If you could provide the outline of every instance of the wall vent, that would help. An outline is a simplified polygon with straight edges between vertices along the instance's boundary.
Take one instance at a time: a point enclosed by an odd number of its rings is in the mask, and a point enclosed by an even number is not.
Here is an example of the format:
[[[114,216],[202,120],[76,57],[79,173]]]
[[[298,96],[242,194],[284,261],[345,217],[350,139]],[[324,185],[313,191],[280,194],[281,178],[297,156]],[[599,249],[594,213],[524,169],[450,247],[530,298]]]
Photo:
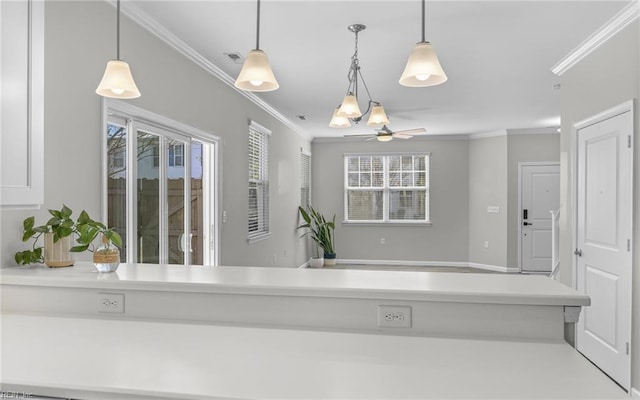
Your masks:
[[[224,53],[224,55],[228,57],[233,63],[238,64],[243,64],[243,58],[240,53],[234,52],[236,53]]]

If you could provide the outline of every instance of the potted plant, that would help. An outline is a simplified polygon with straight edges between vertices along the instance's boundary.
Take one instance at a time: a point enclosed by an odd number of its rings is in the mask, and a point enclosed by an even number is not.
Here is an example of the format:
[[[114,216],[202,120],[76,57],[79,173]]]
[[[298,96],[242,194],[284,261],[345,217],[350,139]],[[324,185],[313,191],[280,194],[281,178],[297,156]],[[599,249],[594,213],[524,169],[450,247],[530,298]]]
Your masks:
[[[335,213],[331,221],[327,221],[326,218],[311,206],[309,206],[307,211],[303,207],[299,206],[299,211],[305,223],[298,226],[298,229],[309,229],[302,236],[310,235],[312,239],[318,247],[323,249],[324,255],[324,265],[335,265],[336,261],[336,256],[334,244]]]
[[[94,252],[94,263],[99,271],[101,270],[96,260],[96,255],[101,264],[105,264],[104,256],[109,255],[106,260],[111,270],[115,270],[118,265],[113,266],[114,254],[117,254],[117,261],[119,265],[119,251],[115,246],[122,246],[122,240],[119,234],[112,229],[90,218],[86,211],[82,211],[76,222],[72,218],[72,211],[64,204],[61,210],[48,210],[52,217],[43,225],[35,227],[35,217],[31,216],[25,219],[23,223],[23,242],[33,239],[32,249],[16,252],[14,259],[20,265],[43,262],[50,267],[61,267],[72,266],[74,262],[73,253],[89,250]],[[103,245],[95,251],[92,243],[99,234],[103,235]],[[72,247],[72,240],[74,233],[78,236],[77,241],[79,245]],[[37,246],[40,236],[44,236],[44,247]]]
[[[40,263],[44,262],[48,267],[65,267],[74,265],[74,258],[71,252],[72,243],[72,239],[71,235],[74,233],[75,223],[71,218],[72,212],[69,208],[63,205],[62,210],[49,210],[51,217],[45,225],[35,226],[35,217],[32,216],[27,218],[23,221],[23,232],[22,241],[25,242],[30,239],[34,239],[31,249],[15,253],[15,260],[18,264],[25,265],[33,263]],[[44,246],[37,246],[39,238],[44,235]]]

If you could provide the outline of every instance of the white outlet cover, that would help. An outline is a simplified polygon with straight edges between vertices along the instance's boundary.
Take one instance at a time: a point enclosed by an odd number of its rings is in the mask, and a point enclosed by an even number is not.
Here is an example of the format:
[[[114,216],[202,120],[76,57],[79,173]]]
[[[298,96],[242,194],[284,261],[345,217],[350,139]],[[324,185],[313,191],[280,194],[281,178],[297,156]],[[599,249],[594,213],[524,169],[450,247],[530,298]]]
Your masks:
[[[124,307],[125,299],[124,294],[108,293],[98,293],[97,296],[96,308],[97,312],[102,313],[113,313],[124,314]]]
[[[398,306],[378,305],[378,327],[391,328],[411,328],[412,324],[412,311],[410,306]]]

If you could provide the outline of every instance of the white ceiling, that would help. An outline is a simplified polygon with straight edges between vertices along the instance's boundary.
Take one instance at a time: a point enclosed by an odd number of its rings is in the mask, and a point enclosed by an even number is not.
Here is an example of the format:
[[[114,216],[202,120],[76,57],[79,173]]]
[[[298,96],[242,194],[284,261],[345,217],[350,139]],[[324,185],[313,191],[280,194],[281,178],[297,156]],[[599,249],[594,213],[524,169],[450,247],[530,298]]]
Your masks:
[[[374,99],[383,103],[391,121],[390,127],[395,130],[424,127],[432,134],[480,133],[498,130],[542,128],[559,125],[560,93],[552,87],[560,80],[549,69],[627,5],[628,1],[427,1],[427,38],[435,47],[449,80],[442,85],[425,88],[409,88],[401,86],[398,81],[413,45],[420,40],[420,1],[362,1],[292,1],[262,0],[260,46],[268,55],[281,88],[275,91],[257,95],[312,137],[337,137],[345,134],[374,133],[364,122],[347,129],[331,129],[328,125],[333,109],[341,102],[347,88],[347,73],[354,48],[354,35],[346,29],[349,24],[363,23],[368,27],[359,36],[359,57],[363,75]],[[223,53],[238,52],[244,56],[255,47],[256,2],[252,0],[220,1],[139,1],[129,1],[234,79],[242,66],[231,62]],[[296,115],[307,115],[308,121],[298,121]],[[361,107],[366,107],[366,97],[361,94]]]

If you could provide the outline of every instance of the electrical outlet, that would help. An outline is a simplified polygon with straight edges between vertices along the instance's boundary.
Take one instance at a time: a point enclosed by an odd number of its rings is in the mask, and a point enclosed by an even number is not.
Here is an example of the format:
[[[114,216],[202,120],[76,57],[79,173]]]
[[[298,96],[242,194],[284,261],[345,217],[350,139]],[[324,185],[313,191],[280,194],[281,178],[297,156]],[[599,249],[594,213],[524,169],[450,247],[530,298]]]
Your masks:
[[[407,306],[388,306],[380,305],[378,308],[378,327],[407,328],[411,328],[412,322],[411,307]]]
[[[384,238],[380,238],[380,245],[385,245],[386,243],[386,239]]]
[[[102,293],[98,293],[97,300],[97,311],[101,313],[124,313],[124,294]]]
[[[489,241],[484,241],[484,248],[487,249],[489,248]]]

